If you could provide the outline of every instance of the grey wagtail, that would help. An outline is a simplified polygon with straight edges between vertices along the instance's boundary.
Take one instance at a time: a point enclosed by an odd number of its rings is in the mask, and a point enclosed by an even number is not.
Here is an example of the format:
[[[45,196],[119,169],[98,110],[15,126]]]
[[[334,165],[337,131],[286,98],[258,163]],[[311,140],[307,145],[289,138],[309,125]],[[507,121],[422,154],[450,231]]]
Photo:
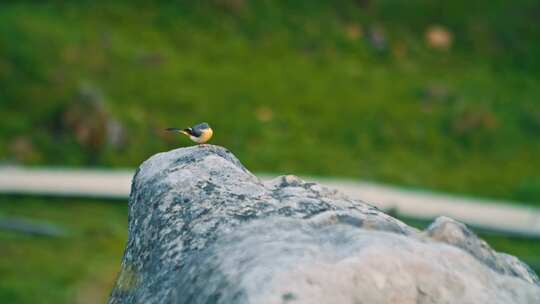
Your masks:
[[[207,123],[204,122],[185,129],[177,128],[167,128],[166,131],[178,132],[183,134],[187,136],[193,141],[199,144],[203,144],[210,140],[213,134],[213,130],[211,128]]]

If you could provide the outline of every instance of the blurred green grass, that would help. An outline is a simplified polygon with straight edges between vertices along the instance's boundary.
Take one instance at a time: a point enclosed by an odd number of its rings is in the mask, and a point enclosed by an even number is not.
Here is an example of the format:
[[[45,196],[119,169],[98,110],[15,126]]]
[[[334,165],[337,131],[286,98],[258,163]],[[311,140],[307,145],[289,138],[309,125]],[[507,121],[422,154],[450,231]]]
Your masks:
[[[216,130],[213,142],[229,148],[251,171],[326,176],[346,176],[455,193],[502,198],[538,205],[540,201],[540,60],[540,4],[537,0],[449,1],[411,0],[264,1],[214,0],[210,1],[145,2],[141,1],[16,1],[0,3],[0,161],[34,165],[134,167],[152,154],[191,143],[161,131],[166,127],[187,125],[207,120]],[[124,203],[92,200],[0,197],[0,216],[25,217],[59,224],[71,233],[65,238],[48,239],[0,231],[0,303],[104,303],[118,270],[126,237],[127,209]],[[539,242],[490,236],[484,236],[495,249],[517,255],[538,268]],[[432,49],[426,41],[426,32],[438,25],[448,30],[454,41],[449,49]],[[108,139],[106,124],[117,121],[124,131],[116,144]],[[98,101],[98,106],[81,103],[86,99]]]
[[[190,143],[183,139],[163,133],[163,128],[207,121],[216,129],[214,143],[228,147],[253,171],[357,177],[414,187],[510,199],[536,204],[540,201],[540,97],[539,75],[540,31],[537,1],[394,1],[254,1],[218,0],[203,2],[100,2],[22,1],[0,3],[0,105],[0,159],[34,165],[101,166],[135,166],[154,153]],[[85,139],[66,118],[84,90],[95,92],[104,103],[105,111],[124,127],[125,139],[118,145],[107,144],[98,128],[96,138]],[[450,49],[442,50],[429,48],[425,40],[426,31],[436,24],[447,28],[454,40]]]
[[[60,304],[105,303],[120,268],[121,259],[127,236],[127,204],[117,201],[84,200],[78,199],[48,199],[33,197],[14,197],[0,196],[0,216],[17,217],[49,222],[58,225],[67,231],[68,235],[63,238],[51,238],[31,236],[0,230],[0,302],[21,304],[48,303]],[[540,242],[536,241],[481,235],[497,250],[515,255],[530,263],[540,273],[539,262]],[[421,229],[424,225],[413,221],[408,222]]]
[[[67,232],[67,237],[52,238],[26,235],[0,229],[0,303],[56,303],[105,303],[119,270],[122,255],[127,235],[127,206],[124,202],[71,199],[45,199],[41,198],[0,196],[0,217],[24,218],[56,224]]]

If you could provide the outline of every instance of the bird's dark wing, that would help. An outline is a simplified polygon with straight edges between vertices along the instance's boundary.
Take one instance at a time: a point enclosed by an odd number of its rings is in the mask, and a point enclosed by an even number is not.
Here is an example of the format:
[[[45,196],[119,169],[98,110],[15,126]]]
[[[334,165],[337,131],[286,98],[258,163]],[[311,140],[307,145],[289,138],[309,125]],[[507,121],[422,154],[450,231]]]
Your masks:
[[[196,137],[198,137],[202,135],[202,130],[204,129],[200,129],[196,128],[198,126],[193,126],[195,127],[189,128],[189,130],[190,134]]]
[[[191,128],[195,136],[200,136],[204,130],[210,129],[210,127],[207,122],[203,122],[196,125]]]
[[[181,132],[183,131],[190,135],[194,135],[194,133],[192,129],[192,128],[183,129],[179,128],[168,128],[165,130],[175,132]]]

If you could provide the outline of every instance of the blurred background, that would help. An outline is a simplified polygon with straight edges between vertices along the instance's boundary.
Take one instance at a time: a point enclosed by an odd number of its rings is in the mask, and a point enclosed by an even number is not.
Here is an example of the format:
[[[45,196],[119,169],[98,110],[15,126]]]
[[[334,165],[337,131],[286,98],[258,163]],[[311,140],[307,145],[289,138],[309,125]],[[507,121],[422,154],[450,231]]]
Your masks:
[[[215,129],[213,143],[227,147],[253,172],[348,178],[476,197],[512,200],[515,204],[540,207],[540,2],[533,0],[436,1],[432,0],[316,0],[288,1],[210,0],[202,1],[5,1],[0,4],[0,161],[2,165],[96,168],[136,168],[143,160],[156,153],[191,144],[186,139],[163,131],[165,127],[185,127],[205,120]],[[25,229],[0,229],[0,303],[104,303],[115,281],[127,235],[127,201],[16,195],[0,195],[0,220],[9,221],[15,219],[41,223],[50,234],[24,233]],[[518,256],[540,270],[540,241],[506,236],[481,235],[495,248]]]

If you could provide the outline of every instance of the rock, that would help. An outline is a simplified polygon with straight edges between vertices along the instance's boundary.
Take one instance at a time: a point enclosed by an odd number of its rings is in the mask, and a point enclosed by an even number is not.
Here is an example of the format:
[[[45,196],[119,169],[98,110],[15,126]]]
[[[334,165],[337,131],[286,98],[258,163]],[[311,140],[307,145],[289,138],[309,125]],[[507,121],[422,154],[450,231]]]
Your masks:
[[[126,141],[126,130],[119,120],[115,118],[111,111],[107,109],[106,100],[100,89],[89,84],[82,84],[79,89],[76,96],[70,104],[68,104],[62,114],[61,130],[65,132],[73,133],[78,143],[82,146],[89,149],[92,155],[101,150],[107,145],[117,149],[123,147]]]
[[[428,46],[434,49],[445,50],[450,49],[453,43],[453,34],[445,27],[438,25],[434,25],[429,27],[426,31],[425,36],[426,41]]]
[[[368,34],[368,40],[373,48],[377,51],[382,52],[387,50],[388,46],[388,44],[385,32],[383,27],[379,26],[373,26],[369,29]]]
[[[430,111],[437,105],[448,105],[456,99],[456,95],[447,85],[440,83],[432,83],[428,84],[420,90],[420,97],[422,97],[423,107],[424,105],[424,110],[428,110]]]
[[[345,30],[345,35],[349,40],[354,41],[360,38],[363,34],[363,30],[361,25],[356,23],[351,23],[353,24],[346,25]]]
[[[266,123],[272,121],[274,115],[273,111],[270,107],[266,106],[259,106],[255,111],[255,117],[262,123]]]
[[[117,149],[125,145],[126,141],[126,132],[124,127],[121,122],[113,117],[109,117],[107,121],[106,127],[107,131],[106,140],[107,138],[107,144]]]
[[[6,217],[0,217],[0,230],[3,230],[30,235],[52,237],[66,237],[68,234],[65,229],[55,224],[47,222],[42,221],[38,221],[31,219],[20,218]]]
[[[21,162],[30,162],[38,160],[40,157],[39,151],[36,151],[35,147],[31,139],[25,136],[19,136],[9,143],[9,147],[8,148],[11,154],[16,161]]]
[[[76,96],[71,103],[67,105],[62,115],[62,129],[66,131],[73,132],[78,143],[82,146],[87,147],[95,151],[99,149],[105,142],[105,137],[107,132],[106,127],[106,123],[108,114],[105,108],[105,103],[103,95],[99,89],[88,84],[85,84],[80,86]]]
[[[198,147],[183,148],[155,155],[141,165],[133,180],[129,206],[129,236],[120,274],[108,303],[425,303],[540,303],[540,284],[537,276],[524,264],[514,257],[496,252],[462,224],[447,218],[438,218],[426,231],[419,231],[363,202],[353,200],[315,183],[305,182],[294,176],[283,176],[264,183],[246,170],[230,152],[221,147],[205,145]]]

